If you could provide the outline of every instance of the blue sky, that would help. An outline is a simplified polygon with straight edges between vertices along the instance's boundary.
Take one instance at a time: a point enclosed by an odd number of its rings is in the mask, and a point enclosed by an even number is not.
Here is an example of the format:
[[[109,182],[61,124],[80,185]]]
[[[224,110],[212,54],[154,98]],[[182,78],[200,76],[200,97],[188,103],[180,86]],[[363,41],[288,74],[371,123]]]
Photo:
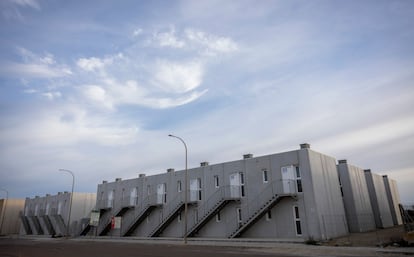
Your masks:
[[[173,133],[183,138],[189,146],[189,167],[198,166],[201,161],[216,163],[238,159],[245,153],[252,153],[256,156],[296,149],[304,142],[310,143],[313,149],[380,174],[387,174],[398,181],[402,202],[413,203],[414,179],[414,1],[136,1],[2,0],[0,6],[0,187],[7,189],[12,197],[31,197],[70,189],[70,175],[57,172],[59,168],[71,169],[76,175],[76,191],[93,192],[101,181],[136,177],[138,173],[157,174],[171,167],[183,169],[183,145],[166,135]]]

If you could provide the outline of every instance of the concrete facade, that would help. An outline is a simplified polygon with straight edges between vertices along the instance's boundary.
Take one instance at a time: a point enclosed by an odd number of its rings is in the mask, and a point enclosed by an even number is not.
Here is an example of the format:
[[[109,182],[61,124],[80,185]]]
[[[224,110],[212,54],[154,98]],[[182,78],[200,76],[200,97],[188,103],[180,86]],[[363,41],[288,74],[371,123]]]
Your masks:
[[[70,214],[69,235],[78,235],[84,227],[88,224],[91,210],[95,207],[96,201],[96,193],[73,193],[72,206],[70,209],[70,201],[71,193],[67,192],[62,193],[60,192],[56,195],[47,195],[43,197],[36,196],[34,199],[26,198],[23,215],[21,217],[22,226],[21,227],[21,234],[43,235],[67,235],[67,224]]]
[[[400,210],[399,205],[401,203],[397,185],[397,183],[395,180],[391,179],[386,175],[383,175],[384,185],[386,190],[387,198],[389,204],[393,222],[394,225],[399,225],[403,224]]]
[[[98,185],[96,207],[100,212],[100,220],[97,229],[97,235],[152,237],[182,237],[186,235],[190,237],[232,238],[237,237],[274,238],[303,238],[326,239],[346,235],[348,231],[346,215],[339,184],[339,180],[335,159],[312,150],[304,143],[299,150],[257,157],[246,155],[240,160],[211,165],[203,162],[200,167],[188,169],[188,193],[187,231],[184,226],[185,170],[175,171],[171,169],[166,173],[150,176],[141,175],[137,178],[125,180],[119,179],[109,183],[105,181]],[[119,226],[111,226],[112,217],[118,217],[121,221]]]
[[[367,183],[363,169],[352,165],[348,164],[346,160],[339,160],[337,166],[340,179],[343,197],[349,230],[349,232],[364,232],[374,230],[376,226],[367,185]]]
[[[23,210],[25,199],[0,199],[0,235],[8,235],[19,234],[20,228],[20,220],[19,218]]]
[[[391,211],[383,178],[381,175],[376,174],[372,173],[370,169],[364,170],[365,175],[372,208],[377,229],[378,228],[386,228],[394,226]]]

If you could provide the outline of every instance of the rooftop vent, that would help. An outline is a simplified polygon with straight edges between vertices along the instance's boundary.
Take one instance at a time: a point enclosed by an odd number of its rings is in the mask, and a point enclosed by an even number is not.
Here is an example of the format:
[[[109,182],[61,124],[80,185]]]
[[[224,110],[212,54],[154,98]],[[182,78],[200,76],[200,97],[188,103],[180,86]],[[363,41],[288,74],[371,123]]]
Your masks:
[[[117,178],[116,177],[115,182],[118,182],[122,180],[122,178]]]
[[[202,167],[208,166],[209,164],[209,162],[205,161],[203,162],[201,162],[200,165]]]
[[[41,196],[37,196],[36,194],[35,198],[39,198]]]
[[[64,191],[64,194],[68,194],[69,192],[68,191]]]
[[[170,172],[174,172],[176,170],[173,168],[168,168],[167,170],[168,174]]]
[[[63,192],[58,192],[58,195],[61,195],[62,193]]]
[[[388,175],[384,175],[381,177],[385,178],[388,178]]]
[[[46,197],[50,196],[50,194],[46,194]]]
[[[145,177],[147,175],[142,173],[140,175],[139,173],[139,178]]]
[[[104,180],[103,179],[102,184],[106,184],[107,182],[108,181]]]
[[[253,154],[249,153],[250,154],[245,154],[243,155],[243,159],[246,159],[253,158]]]
[[[304,144],[300,144],[300,149],[310,149],[310,144],[306,143],[302,143]]]
[[[365,169],[364,172],[369,173],[371,172],[371,169]]]
[[[345,159],[341,160],[338,160],[338,164],[347,164],[347,160]]]

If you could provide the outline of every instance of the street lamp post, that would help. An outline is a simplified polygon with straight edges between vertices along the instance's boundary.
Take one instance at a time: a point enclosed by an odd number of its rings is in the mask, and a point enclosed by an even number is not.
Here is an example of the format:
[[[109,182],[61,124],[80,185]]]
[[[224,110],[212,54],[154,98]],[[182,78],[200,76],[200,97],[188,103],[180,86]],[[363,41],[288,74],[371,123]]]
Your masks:
[[[185,189],[184,204],[184,244],[187,244],[187,221],[188,203],[188,199],[187,201],[188,195],[188,163],[187,146],[184,140],[181,138],[177,136],[171,134],[167,136],[176,138],[182,142],[185,148],[185,186],[184,191]]]
[[[70,227],[69,229],[70,223],[71,214],[72,202],[74,189],[75,177],[73,172],[69,170],[63,169],[59,169],[59,171],[66,172],[72,175],[72,187],[70,199],[69,211],[67,225],[67,229],[66,227],[67,233],[67,237],[71,236],[70,235]]]
[[[0,189],[0,191],[2,191],[6,193],[6,199],[4,203],[4,208],[2,208],[2,217],[0,229],[0,233],[1,235],[4,229],[3,227],[4,221],[4,217],[6,214],[6,210],[8,199],[8,194],[9,194],[7,190],[3,189]]]

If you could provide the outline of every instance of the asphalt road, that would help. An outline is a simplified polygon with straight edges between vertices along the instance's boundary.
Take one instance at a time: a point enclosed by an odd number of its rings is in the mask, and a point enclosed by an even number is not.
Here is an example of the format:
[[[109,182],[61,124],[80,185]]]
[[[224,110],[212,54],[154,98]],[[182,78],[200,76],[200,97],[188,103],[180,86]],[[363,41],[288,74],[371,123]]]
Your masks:
[[[359,256],[373,257],[414,256],[414,248],[390,248],[358,247],[314,246],[302,244],[282,243],[273,243],[269,245],[268,243],[251,244],[247,242],[225,242],[227,246],[219,245],[215,241],[205,242],[201,245],[196,244],[196,242],[190,242],[186,245],[179,241],[163,242],[157,242],[133,240],[105,240],[65,239],[61,238],[57,239],[47,238],[0,238],[0,257],[115,257],[214,257],[264,257],[268,256],[279,257],[352,257],[361,257]]]
[[[8,239],[4,238],[0,240],[0,257],[96,257],[175,257],[236,257],[279,256],[287,256],[274,253],[263,253],[247,250],[247,248],[239,247],[208,246],[186,245],[176,244],[172,245],[166,244],[147,244],[116,242],[82,241],[76,241],[61,239],[38,240],[22,239]]]

